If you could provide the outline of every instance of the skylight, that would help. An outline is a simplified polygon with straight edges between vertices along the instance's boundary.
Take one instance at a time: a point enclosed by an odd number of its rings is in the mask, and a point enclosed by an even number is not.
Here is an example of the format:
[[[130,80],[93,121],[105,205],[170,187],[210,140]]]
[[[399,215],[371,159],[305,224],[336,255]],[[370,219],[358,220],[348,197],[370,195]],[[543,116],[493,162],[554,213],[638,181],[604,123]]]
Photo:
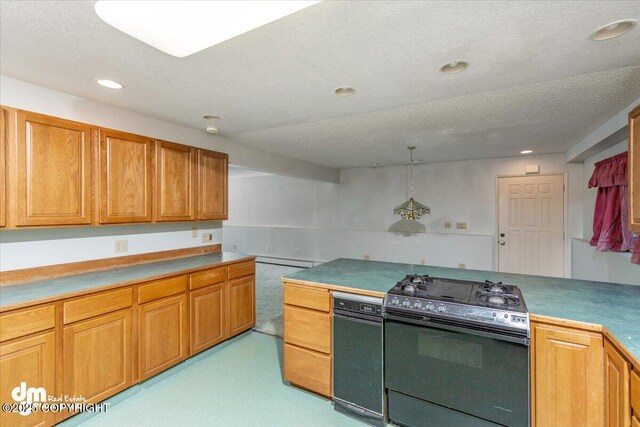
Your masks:
[[[121,31],[153,47],[176,57],[185,57],[254,29],[296,12],[314,4],[319,1],[123,1],[101,0],[95,3],[95,11],[103,21]]]

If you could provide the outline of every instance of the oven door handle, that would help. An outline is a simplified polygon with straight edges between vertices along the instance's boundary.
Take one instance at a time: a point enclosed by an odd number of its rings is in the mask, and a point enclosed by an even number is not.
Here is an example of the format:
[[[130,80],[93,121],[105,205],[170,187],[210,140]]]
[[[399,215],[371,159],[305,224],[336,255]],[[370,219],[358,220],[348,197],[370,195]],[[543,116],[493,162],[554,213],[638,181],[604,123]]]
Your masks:
[[[430,327],[449,331],[462,333],[514,343],[527,346],[530,346],[530,339],[525,337],[519,337],[479,330],[442,323],[430,318],[416,319],[398,316],[386,313],[384,318],[403,323],[407,323],[422,326]]]

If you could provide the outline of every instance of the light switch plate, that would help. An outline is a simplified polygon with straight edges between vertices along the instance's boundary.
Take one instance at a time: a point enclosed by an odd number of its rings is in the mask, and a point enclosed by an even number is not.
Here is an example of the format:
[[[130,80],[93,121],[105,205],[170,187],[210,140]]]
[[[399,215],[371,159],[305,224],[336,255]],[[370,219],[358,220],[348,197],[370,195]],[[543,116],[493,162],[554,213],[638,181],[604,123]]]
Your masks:
[[[467,228],[467,224],[464,222],[459,222],[456,225],[458,230],[459,229],[465,229]]]

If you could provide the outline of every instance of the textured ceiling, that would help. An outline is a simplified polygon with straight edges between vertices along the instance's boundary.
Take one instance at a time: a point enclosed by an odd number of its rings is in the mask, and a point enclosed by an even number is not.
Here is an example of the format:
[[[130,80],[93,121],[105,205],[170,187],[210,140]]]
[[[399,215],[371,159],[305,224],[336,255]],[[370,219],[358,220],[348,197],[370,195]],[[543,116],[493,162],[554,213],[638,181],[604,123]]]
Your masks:
[[[640,19],[640,2],[555,1],[551,2],[524,2],[326,1],[186,58],[172,58],[108,26],[95,15],[92,2],[1,1],[0,6],[0,70],[2,74],[193,127],[204,128],[203,114],[215,114],[223,117],[217,124],[227,138],[274,152],[335,167],[363,166],[371,163],[392,164],[406,162],[406,145],[417,145],[416,156],[429,162],[515,155],[527,147],[538,153],[564,151],[640,96],[640,28],[610,41],[594,42],[587,37],[597,27],[622,18]],[[452,76],[438,72],[439,65],[457,58],[470,62],[469,70]],[[109,91],[93,83],[100,76],[125,83],[124,91]],[[345,98],[335,96],[332,89],[343,84],[356,87],[357,95]]]

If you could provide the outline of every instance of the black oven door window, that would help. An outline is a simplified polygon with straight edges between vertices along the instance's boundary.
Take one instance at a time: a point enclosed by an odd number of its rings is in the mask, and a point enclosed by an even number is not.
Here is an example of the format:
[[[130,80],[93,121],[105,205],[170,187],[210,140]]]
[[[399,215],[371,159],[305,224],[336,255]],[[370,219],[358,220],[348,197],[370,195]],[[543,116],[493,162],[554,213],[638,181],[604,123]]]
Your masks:
[[[476,335],[390,320],[385,321],[385,386],[396,391],[498,423],[510,426],[528,426],[529,416],[529,348],[524,345]]]

